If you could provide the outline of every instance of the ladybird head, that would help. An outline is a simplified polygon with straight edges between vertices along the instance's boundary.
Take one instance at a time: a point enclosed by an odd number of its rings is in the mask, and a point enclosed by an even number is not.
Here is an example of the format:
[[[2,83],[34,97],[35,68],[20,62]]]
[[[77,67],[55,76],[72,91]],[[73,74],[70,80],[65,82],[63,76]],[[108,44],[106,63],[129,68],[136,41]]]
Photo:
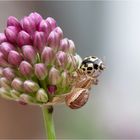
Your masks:
[[[90,57],[85,57],[82,62],[80,68],[84,73],[90,76],[96,77],[100,75],[101,73],[105,68],[105,67],[102,60],[95,56],[88,56]]]

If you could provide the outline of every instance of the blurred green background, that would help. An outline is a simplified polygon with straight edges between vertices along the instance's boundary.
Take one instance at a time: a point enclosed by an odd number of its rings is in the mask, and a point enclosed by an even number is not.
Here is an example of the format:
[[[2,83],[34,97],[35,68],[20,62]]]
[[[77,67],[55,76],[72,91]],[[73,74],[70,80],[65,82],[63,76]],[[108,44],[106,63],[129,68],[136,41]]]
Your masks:
[[[56,19],[58,24],[64,31],[64,36],[74,41],[78,52],[82,57],[90,55],[95,55],[104,59],[107,68],[100,78],[99,85],[94,87],[91,91],[90,98],[87,104],[82,108],[78,110],[71,110],[64,105],[55,106],[54,119],[56,127],[56,134],[58,139],[95,139],[100,138],[104,139],[115,138],[140,138],[140,2],[138,1],[76,1],[68,1],[70,2],[62,1],[33,1],[35,2],[29,1],[22,2],[14,1],[0,1],[0,30],[2,33],[6,25],[6,19],[11,15],[15,16],[19,19],[24,16],[34,11],[39,12],[44,18],[50,16]],[[42,114],[39,107],[23,106],[11,101],[7,101],[3,99],[0,99],[0,139],[9,138],[40,139],[45,137],[43,126]]]

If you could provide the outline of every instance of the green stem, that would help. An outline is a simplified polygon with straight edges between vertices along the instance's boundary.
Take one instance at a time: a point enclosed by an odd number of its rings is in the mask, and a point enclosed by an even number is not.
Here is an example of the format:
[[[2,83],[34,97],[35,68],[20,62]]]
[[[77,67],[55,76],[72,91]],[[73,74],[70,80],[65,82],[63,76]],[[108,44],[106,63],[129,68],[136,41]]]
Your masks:
[[[42,107],[43,116],[44,120],[45,129],[46,135],[48,139],[49,140],[55,140],[56,139],[55,136],[55,132],[53,120],[52,114],[53,112],[53,107],[51,106],[47,107]]]

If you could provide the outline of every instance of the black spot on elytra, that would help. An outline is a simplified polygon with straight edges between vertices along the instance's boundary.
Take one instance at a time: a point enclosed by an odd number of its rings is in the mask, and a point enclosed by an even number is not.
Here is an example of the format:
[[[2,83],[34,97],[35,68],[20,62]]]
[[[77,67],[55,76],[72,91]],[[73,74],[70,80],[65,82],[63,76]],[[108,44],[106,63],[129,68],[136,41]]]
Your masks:
[[[89,74],[91,74],[91,71],[86,72]]]
[[[98,69],[98,65],[96,64],[94,64],[94,69],[98,70],[96,69]]]
[[[84,72],[85,70],[85,68],[81,68],[83,69]]]
[[[87,70],[92,70],[93,68],[92,67],[88,67]]]

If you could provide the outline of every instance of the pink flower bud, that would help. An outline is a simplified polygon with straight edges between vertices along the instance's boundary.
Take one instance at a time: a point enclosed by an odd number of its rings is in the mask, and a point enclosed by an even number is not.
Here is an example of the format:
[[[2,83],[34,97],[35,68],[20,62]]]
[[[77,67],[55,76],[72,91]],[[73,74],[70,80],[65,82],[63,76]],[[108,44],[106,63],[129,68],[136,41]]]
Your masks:
[[[50,23],[52,31],[57,25],[56,24],[56,22],[52,17],[48,17],[46,20],[46,22]]]
[[[40,102],[47,103],[48,99],[47,93],[46,93],[44,89],[39,89],[36,94],[36,99]]]
[[[43,32],[40,32],[36,31],[34,37],[34,42],[33,43],[37,50],[39,50],[39,52],[43,52],[41,51],[43,50],[45,46],[47,41],[46,40]]]
[[[34,12],[30,14],[29,17],[30,18],[35,22],[36,27],[38,27],[38,25],[42,20],[42,19],[41,15],[36,12]]]
[[[42,20],[39,25],[39,31],[45,32],[47,35],[51,32],[51,25],[44,20]]]
[[[24,45],[23,47],[22,45],[22,50],[24,57],[24,59],[28,60],[30,63],[34,64],[36,62],[37,56],[37,55],[33,47],[34,46],[28,45]]]
[[[52,48],[56,51],[58,48],[60,44],[60,37],[59,33],[58,33],[54,31],[53,31],[49,34],[47,42],[48,46]]]
[[[33,98],[30,96],[24,93],[22,94],[21,94],[18,100],[20,104],[24,105],[29,104],[33,102]]]
[[[49,72],[49,83],[52,85],[57,85],[60,81],[60,73],[56,68],[52,67]]]
[[[68,62],[67,54],[65,52],[59,51],[58,53],[57,51],[56,57],[56,61],[58,65],[64,68]]]
[[[46,78],[47,74],[47,70],[44,64],[42,63],[37,63],[39,64],[35,64],[35,75],[36,75],[38,79],[42,80]]]
[[[4,87],[4,88],[9,90],[11,87],[10,86],[10,82],[7,78],[3,77],[1,77],[0,80],[0,87]]]
[[[5,67],[9,66],[8,62],[6,61],[4,56],[2,52],[0,52],[0,66]]]
[[[18,29],[22,29],[21,28],[19,21],[17,20],[18,19],[12,16],[10,16],[9,18],[8,16],[7,25],[8,26],[14,26],[18,28]]]
[[[33,73],[33,68],[31,64],[26,61],[22,61],[19,66],[19,70],[22,75],[26,77],[31,77]]]
[[[35,31],[36,30],[36,26],[35,23],[32,18],[28,17],[24,17],[21,21],[21,25],[23,29],[24,30],[28,33],[32,35]]]
[[[61,84],[64,88],[67,84],[68,82],[67,72],[65,71],[61,73]]]
[[[74,42],[72,40],[68,40],[69,44],[69,51],[71,54],[75,54],[75,48],[76,50]]]
[[[7,40],[7,39],[4,33],[0,33],[0,45],[2,42],[6,42]]]
[[[4,76],[3,75],[3,67],[0,67],[0,77]]]
[[[47,88],[49,94],[54,95],[57,89],[56,85],[48,85]]]
[[[21,47],[24,45],[30,45],[31,43],[31,39],[30,35],[26,32],[24,31],[20,31],[17,38],[17,42],[20,48]]]
[[[61,40],[60,44],[60,48],[59,49],[65,52],[68,52],[69,48],[70,47],[69,42],[67,38],[65,38]]]
[[[15,47],[11,44],[7,42],[3,42],[0,46],[0,50],[4,55],[4,56],[7,60],[7,56],[8,56],[10,51],[13,50],[15,50]]]
[[[23,92],[24,88],[23,90],[23,81],[19,78],[14,78],[14,79],[11,84],[12,88],[20,92]]]
[[[38,92],[36,91],[39,89],[39,85],[33,81],[29,80],[27,80],[24,82],[24,86],[23,84],[25,92],[30,93]]]
[[[16,43],[17,39],[17,37],[19,30],[14,26],[8,26],[5,30],[5,34],[7,38],[8,41],[12,43]]]
[[[42,61],[46,64],[47,64],[51,63],[54,57],[54,53],[52,49],[53,48],[47,47],[45,47],[42,52],[41,57]]]
[[[3,76],[7,78],[7,79],[11,81],[12,80],[14,79],[15,75],[15,74],[14,70],[8,67],[6,68],[4,68],[3,71]]]
[[[19,65],[21,62],[23,58],[22,57],[18,52],[14,51],[10,51],[8,57],[8,62],[13,65],[18,66],[19,66]]]
[[[63,37],[63,32],[61,28],[59,27],[57,27],[53,30],[58,33],[61,40]]]

